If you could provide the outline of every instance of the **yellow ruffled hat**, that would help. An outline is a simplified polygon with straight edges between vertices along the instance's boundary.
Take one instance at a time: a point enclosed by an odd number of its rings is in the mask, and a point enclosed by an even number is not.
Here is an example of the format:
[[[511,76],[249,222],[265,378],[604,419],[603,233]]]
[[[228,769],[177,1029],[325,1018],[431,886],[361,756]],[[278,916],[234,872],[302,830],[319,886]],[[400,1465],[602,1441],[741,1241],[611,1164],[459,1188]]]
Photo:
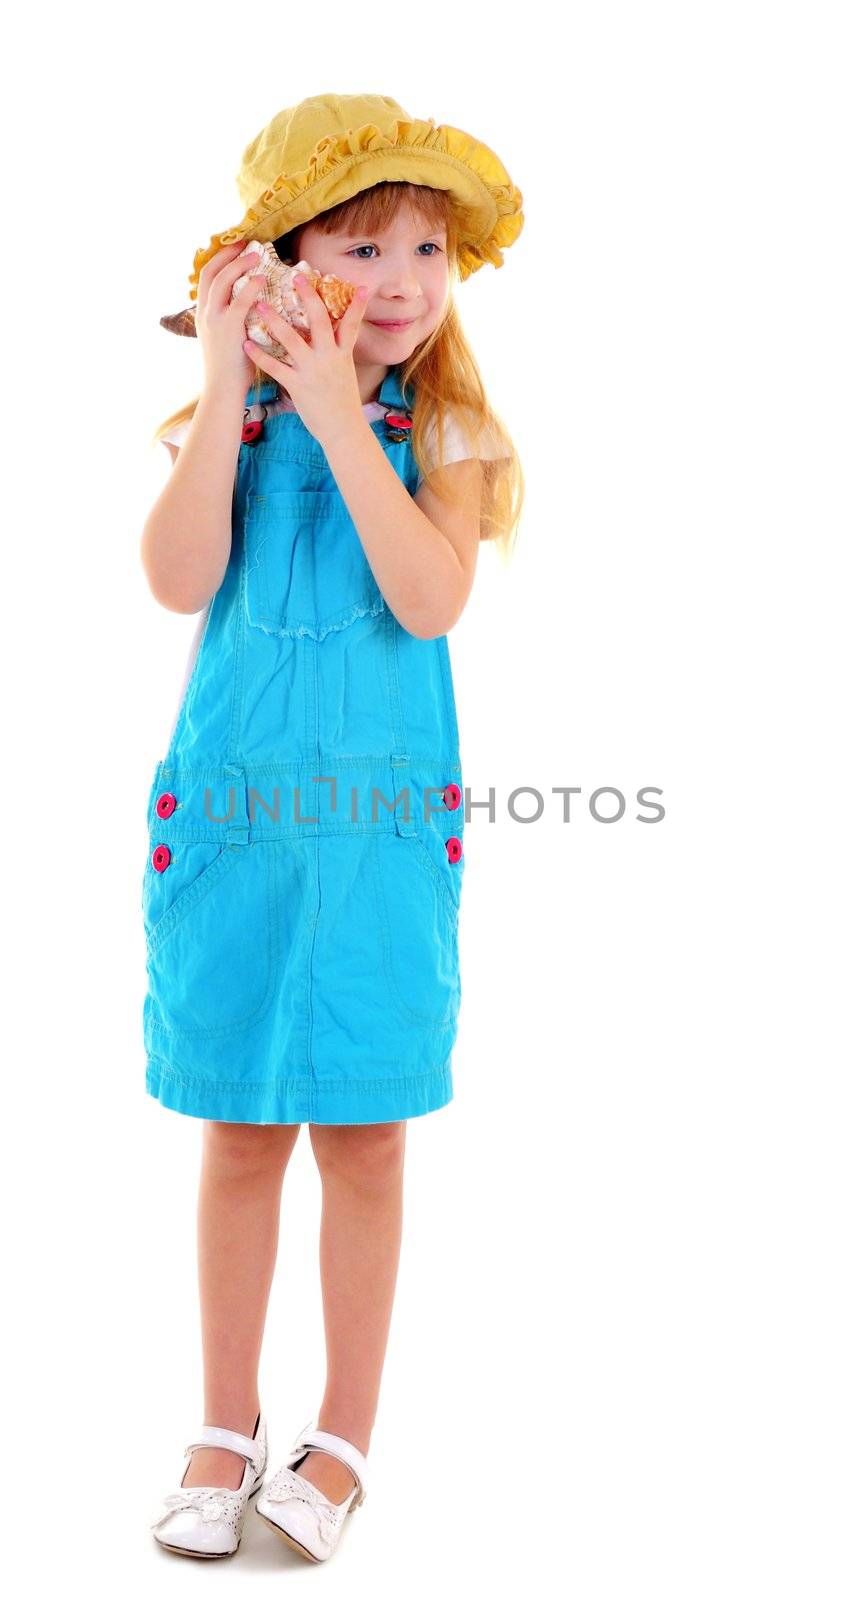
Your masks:
[[[428,119],[414,119],[394,100],[387,96],[322,94],[280,111],[246,148],[236,182],[246,213],[237,224],[215,235],[195,253],[190,295],[195,300],[201,269],[225,245],[253,239],[268,243],[381,181],[403,181],[448,191],[452,197],[457,227],[457,264],[462,281],[485,264],[503,265],[502,250],[515,242],[523,227],[522,195],[491,148],[460,129]],[[181,313],[161,320],[171,331],[190,332]]]

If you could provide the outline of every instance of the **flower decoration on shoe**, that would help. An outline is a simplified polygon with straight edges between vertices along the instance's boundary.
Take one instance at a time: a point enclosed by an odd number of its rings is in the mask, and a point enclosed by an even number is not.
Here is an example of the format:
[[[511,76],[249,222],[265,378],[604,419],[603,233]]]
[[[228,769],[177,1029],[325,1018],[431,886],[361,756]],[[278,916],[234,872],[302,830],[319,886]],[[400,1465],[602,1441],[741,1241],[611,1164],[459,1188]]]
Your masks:
[[[287,1466],[279,1470],[266,1490],[266,1498],[274,1503],[298,1501],[308,1505],[317,1514],[317,1532],[327,1545],[334,1545],[346,1508],[330,1501],[316,1485]]]
[[[151,1524],[152,1529],[159,1526],[171,1515],[178,1510],[195,1510],[204,1522],[213,1523],[227,1518],[245,1503],[246,1497],[240,1492],[223,1488],[201,1487],[181,1490],[166,1496],[164,1500],[165,1511]]]

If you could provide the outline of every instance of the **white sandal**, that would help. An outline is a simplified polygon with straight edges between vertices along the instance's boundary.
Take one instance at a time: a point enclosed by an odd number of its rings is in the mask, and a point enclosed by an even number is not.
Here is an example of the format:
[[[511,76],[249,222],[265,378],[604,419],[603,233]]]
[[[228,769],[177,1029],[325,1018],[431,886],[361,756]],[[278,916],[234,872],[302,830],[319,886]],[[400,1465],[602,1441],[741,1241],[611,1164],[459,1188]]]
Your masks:
[[[241,1540],[243,1518],[248,1500],[262,1485],[267,1463],[267,1440],[265,1419],[259,1415],[253,1437],[215,1426],[204,1426],[185,1452],[187,1460],[196,1449],[217,1447],[229,1450],[246,1458],[241,1485],[236,1490],[216,1486],[181,1488],[164,1498],[162,1511],[151,1526],[155,1538],[165,1549],[182,1554],[201,1557],[219,1557],[234,1554]]]
[[[318,1562],[328,1559],[335,1549],[347,1514],[363,1502],[366,1490],[367,1461],[365,1455],[349,1441],[326,1431],[311,1428],[310,1422],[298,1436],[288,1461],[274,1475],[257,1500],[255,1510],[267,1524],[301,1555]],[[352,1471],[357,1482],[344,1501],[337,1503],[330,1501],[317,1486],[294,1470],[311,1450],[319,1450],[338,1458]]]

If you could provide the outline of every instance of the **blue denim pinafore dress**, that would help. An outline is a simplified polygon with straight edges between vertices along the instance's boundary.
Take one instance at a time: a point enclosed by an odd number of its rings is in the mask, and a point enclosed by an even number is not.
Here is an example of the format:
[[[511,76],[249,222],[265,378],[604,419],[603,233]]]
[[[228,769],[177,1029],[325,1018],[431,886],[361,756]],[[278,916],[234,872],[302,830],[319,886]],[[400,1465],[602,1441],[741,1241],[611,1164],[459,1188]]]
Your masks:
[[[240,446],[232,509],[232,547],[223,582],[214,596],[164,760],[157,763],[148,804],[149,845],[142,892],[148,985],[143,1005],[147,1092],[169,1108],[197,1117],[252,1123],[358,1124],[402,1119],[438,1109],[452,1098],[451,1060],[461,996],[458,933],[463,867],[463,807],[458,729],[447,639],[417,639],[400,625],[383,598],[322,448],[294,411],[268,415],[259,438]],[[419,479],[408,430],[396,435],[384,419],[369,423],[407,490],[414,495]],[[392,367],[379,392],[383,403],[403,412],[413,402]],[[269,382],[259,397],[273,400],[278,390]]]

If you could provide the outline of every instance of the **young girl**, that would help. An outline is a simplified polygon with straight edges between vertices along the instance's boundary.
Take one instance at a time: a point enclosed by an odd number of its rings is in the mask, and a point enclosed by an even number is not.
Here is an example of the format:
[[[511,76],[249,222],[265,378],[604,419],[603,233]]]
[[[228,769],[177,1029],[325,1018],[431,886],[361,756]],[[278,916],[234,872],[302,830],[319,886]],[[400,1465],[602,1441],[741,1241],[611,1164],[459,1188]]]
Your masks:
[[[143,530],[142,561],[154,598],[173,611],[202,614],[166,755],[156,768],[148,804],[149,848],[143,891],[148,980],[143,1016],[149,1093],[172,1109],[204,1120],[198,1228],[206,1423],[186,1450],[186,1471],[151,1527],[165,1549],[198,1556],[230,1555],[238,1548],[247,1501],[263,1484],[268,1440],[256,1386],[265,1315],[275,1261],[283,1172],[305,1121],[323,1183],[321,1251],[328,1375],[316,1427],[306,1427],[255,1505],[268,1526],[313,1561],[331,1555],[347,1513],[362,1501],[397,1272],[406,1120],[448,1104],[461,988],[458,952],[464,810],[458,730],[446,634],[464,611],[482,538],[510,550],[524,497],[519,460],[504,425],[491,409],[453,301],[453,282],[501,259],[522,229],[521,196],[493,151],[458,129],[413,119],[389,97],[321,95],[279,113],[245,151],[238,183],[247,214],[194,256],[195,324],[205,371],[201,396],[160,428],[176,465]],[[311,342],[270,309],[264,318],[287,358],[274,359],[245,336],[260,277],[232,300],[232,285],[259,262],[244,246],[272,240],[280,257],[350,281],[358,292],[335,324],[311,286],[300,286]]]

